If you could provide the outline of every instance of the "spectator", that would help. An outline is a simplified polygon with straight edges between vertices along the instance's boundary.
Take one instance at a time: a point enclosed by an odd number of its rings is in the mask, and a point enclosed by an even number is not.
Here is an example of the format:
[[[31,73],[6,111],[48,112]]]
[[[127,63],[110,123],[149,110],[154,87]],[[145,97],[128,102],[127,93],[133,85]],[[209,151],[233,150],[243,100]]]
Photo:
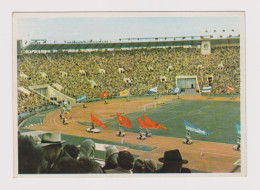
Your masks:
[[[143,173],[144,171],[144,163],[141,159],[137,159],[134,161],[133,168],[133,173]]]
[[[163,165],[160,169],[155,172],[157,173],[181,173],[182,167],[183,164],[187,164],[188,162],[187,160],[183,160],[181,155],[178,149],[174,150],[166,151],[164,154],[164,158],[159,158],[159,161],[163,163]]]
[[[60,160],[65,157],[70,157],[62,148],[62,144],[66,141],[61,140],[61,134],[53,133],[45,133],[47,134],[43,134],[42,139],[40,146],[44,148],[45,152],[46,159],[48,162],[46,173],[55,173],[56,171],[56,167],[59,161]]]
[[[64,157],[62,158],[61,158],[59,162],[58,161],[57,165],[55,169],[55,173],[64,174],[75,174],[80,173],[80,166],[78,162],[79,161],[70,157]]]
[[[85,139],[80,145],[80,149],[79,158],[84,158],[90,160],[93,166],[92,171],[91,169],[90,173],[103,173],[103,171],[99,163],[96,161],[95,156],[95,152],[96,150],[94,141],[90,139]]]
[[[72,158],[77,159],[77,158],[79,154],[79,147],[78,149],[75,145],[71,144],[66,144],[63,148],[63,150],[69,154]]]
[[[115,169],[118,165],[117,164],[118,152],[119,152],[117,148],[115,147],[117,146],[109,146],[104,148],[106,149],[105,152],[105,166],[101,169],[103,169],[103,171],[111,169]]]
[[[19,135],[18,138],[18,173],[21,174],[36,174],[41,173],[41,170],[46,166],[46,162],[44,158],[44,151],[31,140],[33,139],[27,136],[23,136]]]
[[[105,169],[105,173],[132,173],[133,166],[134,158],[132,154],[130,152],[126,151],[120,151],[118,154],[118,160],[117,158],[118,166],[118,167],[114,169],[106,170]]]
[[[78,159],[79,165],[79,173],[86,174],[88,173],[92,174],[99,173],[103,173],[103,172],[100,167],[99,163],[98,163],[93,160],[91,160],[86,157],[82,157]]]
[[[84,140],[80,145],[80,148],[79,157],[86,157],[90,159],[94,159],[95,157],[95,151],[96,149],[94,141],[90,139],[88,139]]]
[[[157,170],[157,166],[156,162],[152,159],[145,159],[144,162],[144,169],[143,173],[153,173]]]

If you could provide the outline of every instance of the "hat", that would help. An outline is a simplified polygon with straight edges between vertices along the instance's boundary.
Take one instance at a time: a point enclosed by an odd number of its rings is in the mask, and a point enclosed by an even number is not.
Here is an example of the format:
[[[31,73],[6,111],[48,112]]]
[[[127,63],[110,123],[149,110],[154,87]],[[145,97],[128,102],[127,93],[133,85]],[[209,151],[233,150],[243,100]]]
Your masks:
[[[166,151],[164,154],[164,158],[159,158],[158,160],[161,162],[166,163],[164,162],[173,163],[178,163],[187,164],[188,162],[187,160],[183,160],[181,155],[178,149],[174,150]]]
[[[119,151],[118,150],[116,147],[117,146],[112,145],[111,146],[105,147],[105,160],[108,160],[108,158],[115,154],[118,154]]]
[[[90,139],[87,139],[83,141],[82,142],[80,145],[80,150],[79,157],[86,157],[92,159],[95,157],[96,146],[95,145],[94,141]]]
[[[155,172],[157,170],[157,166],[156,162],[152,159],[145,159],[144,162],[144,164],[149,171],[151,172]]]
[[[40,146],[43,147],[50,145],[58,144],[62,144],[66,141],[62,140],[61,139],[61,134],[55,133],[46,133],[42,135],[41,143]]]

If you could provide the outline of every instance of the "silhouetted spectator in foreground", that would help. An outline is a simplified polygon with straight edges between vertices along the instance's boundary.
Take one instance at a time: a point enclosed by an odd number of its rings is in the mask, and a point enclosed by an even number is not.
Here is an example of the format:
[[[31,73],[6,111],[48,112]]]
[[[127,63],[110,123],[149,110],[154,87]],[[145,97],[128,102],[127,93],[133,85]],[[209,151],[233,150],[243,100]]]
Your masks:
[[[106,149],[105,153],[105,165],[102,169],[104,170],[102,171],[106,170],[113,169],[117,167],[119,165],[117,164],[118,152],[119,152],[117,148],[115,147],[117,146],[109,146],[104,148]]]
[[[73,174],[80,173],[80,167],[78,162],[79,161],[70,157],[63,157],[65,158],[60,159],[55,169],[55,173],[64,174]]]
[[[144,167],[144,163],[141,159],[137,159],[134,161],[133,168],[133,173],[143,173]]]
[[[31,140],[33,139],[27,136],[23,136],[19,135],[18,140],[18,173],[21,174],[34,174],[41,173],[41,169],[46,166],[46,162],[44,158],[44,151]]]
[[[40,146],[44,148],[45,152],[45,156],[47,161],[48,161],[48,165],[47,168],[46,173],[55,173],[56,171],[56,167],[59,161],[60,160],[65,157],[70,157],[62,148],[62,144],[66,141],[61,140],[61,134],[53,133],[45,133],[47,134],[43,134],[42,139]]]
[[[187,160],[183,160],[181,155],[178,149],[174,150],[166,151],[164,154],[164,158],[160,158],[158,159],[159,161],[164,163],[162,167],[154,173],[182,173],[182,166],[183,164],[187,164],[188,162]]]
[[[117,158],[118,167],[114,169],[106,170],[105,169],[105,173],[132,173],[133,166],[134,158],[132,154],[130,152],[126,151],[120,151],[118,154],[118,160]]]
[[[143,173],[153,173],[157,170],[157,166],[156,162],[152,159],[145,159],[144,162],[144,169]]]
[[[95,153],[96,149],[94,141],[90,139],[85,139],[80,145],[80,149],[79,158],[84,158],[90,160],[93,166],[92,171],[91,169],[90,173],[103,173],[103,171],[100,165],[96,160],[95,157]]]
[[[96,173],[103,173],[103,172],[100,167],[99,163],[96,162],[87,158],[88,157],[82,157],[78,159],[79,167],[79,171],[80,171],[79,173],[84,174],[93,173],[91,174]]]
[[[77,158],[79,154],[79,148],[72,144],[66,144],[63,148],[63,150],[69,154],[72,158],[77,159]]]

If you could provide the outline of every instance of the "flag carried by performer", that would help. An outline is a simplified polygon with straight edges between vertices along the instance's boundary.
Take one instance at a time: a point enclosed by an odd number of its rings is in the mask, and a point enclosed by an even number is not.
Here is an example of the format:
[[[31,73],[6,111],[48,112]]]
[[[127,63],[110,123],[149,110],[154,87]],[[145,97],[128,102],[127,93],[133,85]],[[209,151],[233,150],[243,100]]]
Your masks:
[[[185,120],[184,119],[185,128],[186,126],[186,131],[189,131],[197,133],[203,135],[208,135],[210,134],[206,131],[196,127],[190,123]]]
[[[153,94],[157,93],[158,87],[153,87],[155,88],[152,88],[148,90],[148,94]]]
[[[178,88],[172,89],[172,94],[179,93],[180,92],[180,88],[176,87]]]
[[[131,129],[133,128],[132,125],[131,120],[125,117],[118,113],[117,112],[117,116],[120,127],[121,126]]]
[[[169,130],[167,128],[161,125],[157,122],[152,120],[144,114],[144,118],[145,122],[148,126],[150,126],[151,129],[160,129]]]
[[[239,124],[235,123],[236,127],[236,132],[237,130],[238,135],[241,135],[241,128]]]
[[[102,128],[108,129],[108,127],[103,123],[95,116],[92,114],[91,115],[91,119],[92,123],[96,125],[97,126],[104,127]]]
[[[211,86],[207,87],[203,87],[202,90],[203,93],[207,93],[211,92],[212,88]]]
[[[138,121],[139,125],[141,128],[145,128],[150,129],[150,128],[146,123],[146,122],[142,120],[142,119],[138,117]]]
[[[234,89],[234,86],[229,87],[227,88],[227,92],[231,92],[234,91],[235,87]]]
[[[130,90],[128,89],[129,90],[125,90],[120,92],[120,96],[129,96],[130,94]]]
[[[105,93],[100,93],[99,98],[107,98],[108,96],[108,91],[103,92]]]

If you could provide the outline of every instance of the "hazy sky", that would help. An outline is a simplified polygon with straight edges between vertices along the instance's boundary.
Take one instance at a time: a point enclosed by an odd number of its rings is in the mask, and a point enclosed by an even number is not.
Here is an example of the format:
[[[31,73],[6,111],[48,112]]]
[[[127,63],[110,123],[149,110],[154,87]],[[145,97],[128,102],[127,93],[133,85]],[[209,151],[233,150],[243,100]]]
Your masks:
[[[49,41],[58,41],[87,40],[85,41],[92,40],[96,41],[99,40],[118,41],[119,38],[152,37],[166,37],[206,35],[212,34],[217,35],[223,34],[225,35],[232,34],[234,35],[239,34],[239,17],[110,17],[106,18],[102,17],[96,18],[87,17],[73,18],[64,18],[58,17],[56,18],[18,18],[16,27],[17,29],[17,39],[27,40],[32,39],[46,39]],[[221,31],[225,29],[225,34]],[[235,32],[230,31],[234,28]],[[206,30],[210,31],[207,33],[204,31]],[[212,32],[217,29],[216,33]]]

